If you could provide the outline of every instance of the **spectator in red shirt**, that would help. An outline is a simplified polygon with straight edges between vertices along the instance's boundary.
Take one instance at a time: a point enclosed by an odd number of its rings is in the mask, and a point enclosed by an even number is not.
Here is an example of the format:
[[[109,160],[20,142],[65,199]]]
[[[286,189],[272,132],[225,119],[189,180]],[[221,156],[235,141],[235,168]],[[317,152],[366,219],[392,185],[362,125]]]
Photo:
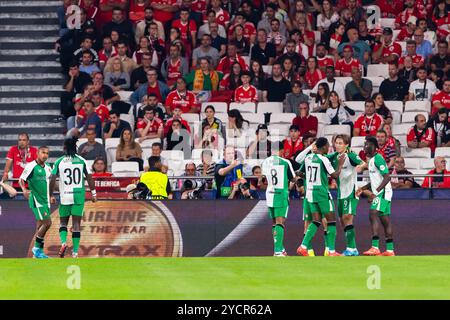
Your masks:
[[[423,188],[450,188],[450,176],[444,177],[444,175],[449,175],[450,171],[447,170],[446,167],[447,162],[445,158],[439,156],[434,159],[435,169],[432,170],[427,173],[430,174],[442,174],[442,177],[426,177],[423,182],[422,187]]]
[[[309,114],[309,106],[307,102],[302,102],[298,107],[299,111],[299,115],[293,119],[292,124],[298,128],[300,132],[300,136],[304,136],[308,134],[313,137],[316,137],[318,128],[318,118]]]
[[[376,138],[379,146],[378,151],[383,157],[385,160],[387,164],[389,169],[393,167],[396,154],[395,150],[395,146],[393,146],[389,143],[387,133],[383,130],[379,130],[376,135]]]
[[[398,65],[399,69],[403,69],[404,67],[404,61],[405,57],[409,56],[412,59],[414,68],[419,68],[424,66],[425,62],[425,61],[424,57],[416,53],[417,43],[413,40],[408,40],[406,43],[406,54],[401,56],[398,61]]]
[[[402,51],[401,46],[397,43],[393,41],[393,32],[391,28],[386,27],[383,30],[382,36],[380,40],[381,43],[375,45],[372,55],[372,63],[382,63],[386,64],[397,60],[401,55]]]
[[[168,94],[165,105],[166,107],[166,112],[170,115],[172,114],[172,110],[176,107],[179,107],[183,113],[199,113],[199,107],[196,102],[196,98],[195,94],[191,91],[187,90],[186,80],[182,78],[179,78],[176,83],[176,88]]]
[[[321,80],[325,78],[325,73],[321,70],[319,69],[318,62],[317,58],[314,56],[307,58],[307,70],[304,77],[308,89],[313,89],[317,83]]]
[[[93,178],[104,177],[111,177],[112,175],[112,173],[108,172],[107,171],[106,163],[104,158],[96,158],[92,166],[92,176]]]
[[[395,18],[402,12],[403,8],[403,3],[402,1],[394,0],[378,0],[374,3],[379,6],[381,10],[381,14],[383,18]]]
[[[139,144],[148,139],[163,139],[163,124],[162,120],[156,117],[155,110],[149,106],[144,107],[144,116],[141,120],[137,122],[137,127],[136,134],[139,139]]]
[[[257,102],[258,100],[258,96],[257,89],[253,86],[250,84],[251,76],[249,71],[242,71],[241,73],[241,77],[242,85],[237,88],[236,89],[234,93],[234,101],[237,102],[243,103],[250,102]]]
[[[443,89],[435,93],[432,98],[432,115],[433,115],[441,108],[445,108],[450,111],[450,79],[446,79],[448,80],[445,80],[443,85]]]
[[[108,36],[103,39],[103,48],[99,50],[98,54],[99,58],[99,64],[101,69],[103,70],[106,64],[109,59],[118,55],[118,52],[115,46],[113,46],[111,37]]]
[[[433,153],[435,149],[435,134],[433,128],[429,127],[427,129],[427,122],[425,116],[421,114],[417,114],[415,117],[415,125],[411,128],[409,130],[407,134],[407,143],[408,147],[413,149],[420,148],[430,148]]]
[[[407,24],[409,17],[413,16],[418,18],[422,18],[422,16],[415,7],[414,5],[415,1],[413,0],[404,0],[404,3],[406,8],[396,17],[395,21],[395,25],[396,29],[399,29]]]
[[[7,181],[9,173],[12,168],[12,179],[18,179],[21,175],[27,163],[31,162],[37,159],[37,148],[30,145],[29,137],[27,133],[19,133],[18,138],[18,144],[10,148],[6,157],[6,161],[3,175],[2,182]],[[16,187],[17,183],[14,183],[13,186]]]
[[[336,61],[335,68],[335,72],[336,76],[345,77],[350,77],[352,72],[352,68],[354,67],[359,69],[362,70],[362,66],[359,60],[354,58],[353,57],[353,47],[350,45],[346,45],[343,50],[343,58]]]
[[[181,8],[180,13],[180,19],[176,20],[172,22],[172,27],[179,29],[181,34],[181,40],[185,46],[185,50],[190,53],[196,46],[196,42],[197,26],[194,20],[189,19],[189,8]]]
[[[128,0],[99,0],[99,12],[97,13],[97,17],[95,21],[97,26],[100,31],[103,26],[103,25],[111,21],[112,19],[113,14],[113,10],[116,8],[120,8],[121,10],[125,10],[128,4]]]
[[[376,112],[375,104],[373,100],[365,100],[365,113],[361,115],[356,119],[355,124],[353,131],[353,136],[375,136],[377,132],[382,128],[383,122],[383,118],[379,115]]]
[[[167,135],[171,129],[172,125],[172,123],[175,119],[181,123],[181,127],[186,130],[190,133],[191,129],[188,122],[186,120],[182,119],[182,111],[180,107],[179,106],[175,106],[172,113],[172,118],[168,119],[164,127],[164,136],[167,137]]]
[[[414,16],[410,16],[405,27],[403,27],[397,36],[396,41],[400,41],[413,40],[413,35],[416,28],[416,26],[417,18]]]
[[[154,19],[164,24],[170,23],[170,22],[174,17],[175,11],[176,13],[179,9],[178,0],[152,0],[150,4],[150,5],[153,9],[153,11]]]
[[[129,19],[135,24],[145,19],[145,16],[146,0],[130,0]]]
[[[284,158],[292,160],[294,160],[294,157],[298,151],[302,151],[303,150],[303,146],[302,139],[301,139],[299,127],[296,125],[291,125],[289,129],[289,137],[286,138],[283,142]]]
[[[219,63],[216,69],[218,72],[222,72],[225,75],[231,73],[231,68],[233,64],[233,63],[238,62],[241,66],[242,70],[248,70],[248,69],[245,62],[241,56],[237,54],[237,48],[236,43],[232,42],[228,44],[227,51],[227,55],[219,61]]]

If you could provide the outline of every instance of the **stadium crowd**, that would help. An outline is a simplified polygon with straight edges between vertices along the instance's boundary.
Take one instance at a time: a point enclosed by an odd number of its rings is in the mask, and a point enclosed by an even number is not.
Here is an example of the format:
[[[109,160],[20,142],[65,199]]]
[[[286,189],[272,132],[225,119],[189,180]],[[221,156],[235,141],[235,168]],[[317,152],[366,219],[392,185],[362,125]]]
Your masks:
[[[258,197],[253,191],[265,187],[259,163],[271,153],[271,144],[281,142],[285,157],[294,163],[295,156],[319,136],[325,136],[331,141],[334,134],[343,133],[352,137],[352,147],[364,159],[362,147],[365,136],[376,136],[381,152],[393,174],[410,174],[409,169],[427,169],[420,164],[427,161],[429,173],[448,174],[446,161],[450,156],[450,52],[450,4],[444,0],[365,0],[193,0],[64,0],[64,5],[59,8],[60,32],[54,48],[60,52],[60,61],[67,78],[61,98],[61,114],[67,125],[67,137],[80,137],[79,154],[93,163],[94,177],[108,177],[117,172],[140,173],[154,170],[177,176],[217,176],[204,184],[209,188],[227,187],[227,192],[217,192],[222,197]],[[9,151],[2,181],[7,180],[9,172],[18,179],[24,164],[36,158],[36,149],[30,145],[26,133],[19,135],[19,144]],[[423,179],[422,187],[450,187],[450,177]],[[392,181],[394,188],[410,188],[421,186],[412,178],[398,178]],[[70,18],[79,13],[80,26],[72,26]],[[260,177],[247,180],[241,178],[247,175]],[[183,188],[183,182],[176,182],[175,187]]]

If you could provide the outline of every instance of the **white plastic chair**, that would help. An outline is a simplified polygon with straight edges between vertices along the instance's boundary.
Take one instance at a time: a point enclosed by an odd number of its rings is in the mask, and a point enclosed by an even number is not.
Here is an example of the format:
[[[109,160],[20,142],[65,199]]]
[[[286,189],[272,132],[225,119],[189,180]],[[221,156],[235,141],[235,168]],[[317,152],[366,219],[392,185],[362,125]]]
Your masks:
[[[225,102],[203,102],[201,106],[201,112],[203,113],[205,110],[207,106],[212,105],[214,108],[216,113],[227,113],[228,109],[228,104]]]
[[[420,169],[420,162],[424,159],[416,158],[404,158],[405,162],[405,167],[410,170],[413,170]]]
[[[272,114],[270,118],[270,123],[273,124],[283,123],[286,124],[291,124],[293,119],[297,116],[296,115],[295,113],[274,113],[276,114]]]
[[[404,109],[403,102],[401,101],[384,101],[386,106],[391,112],[395,111],[401,113],[399,114],[403,113]]]
[[[435,151],[435,157],[440,156],[444,157],[445,158],[450,159],[450,147],[437,147]]]
[[[352,149],[355,147],[363,147],[365,142],[365,137],[363,136],[355,136],[357,137],[352,137],[351,141],[351,145]]]
[[[218,161],[219,159],[219,151],[214,149],[193,149],[192,152],[192,160],[201,160],[201,155],[204,150],[208,150],[212,152],[212,157],[213,161]]]
[[[138,177],[139,175],[139,166],[137,162],[129,161],[115,161],[117,162],[113,162],[111,167],[112,169],[112,174],[117,177]]]
[[[356,112],[365,112],[365,105],[364,101],[345,101],[345,103],[344,104],[355,111]]]
[[[418,114],[422,114],[426,119],[428,122],[428,113],[422,112],[423,113],[413,112],[404,112],[402,115],[402,119],[401,123],[407,123],[411,124],[411,127],[415,122],[415,118]]]
[[[283,103],[281,102],[259,102],[257,106],[257,113],[263,113],[270,112],[273,114],[278,113],[282,113],[283,111]]]
[[[404,111],[407,112],[413,111],[424,112],[429,113],[431,109],[431,105],[430,101],[407,101],[405,105],[405,107]]]
[[[324,129],[324,135],[327,136],[333,136],[337,134],[343,134],[350,135],[350,126],[348,125],[326,125]]]
[[[370,77],[380,77],[387,78],[389,77],[388,68],[388,64],[369,64],[367,70],[367,76]]]
[[[255,113],[256,111],[256,104],[253,102],[240,103],[236,102],[231,102],[229,106],[229,108],[230,110],[235,109],[239,110],[242,113]]]
[[[169,160],[169,159],[174,160],[184,160],[184,152],[181,150],[165,150],[161,152],[161,156]]]
[[[431,158],[431,149],[429,148],[415,148],[417,149],[406,148],[405,152],[403,153],[403,157],[406,158],[424,158],[428,159]]]

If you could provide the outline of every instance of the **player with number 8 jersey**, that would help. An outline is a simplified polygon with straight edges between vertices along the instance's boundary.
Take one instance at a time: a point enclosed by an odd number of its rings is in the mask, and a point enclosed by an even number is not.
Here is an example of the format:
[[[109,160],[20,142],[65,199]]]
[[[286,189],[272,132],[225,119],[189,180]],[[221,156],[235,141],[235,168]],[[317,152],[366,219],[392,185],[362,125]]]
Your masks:
[[[85,186],[85,178],[87,179],[92,196],[92,201],[96,202],[96,196],[95,185],[91,175],[91,172],[84,158],[76,154],[77,142],[77,138],[69,138],[64,141],[64,147],[65,155],[56,160],[53,168],[50,186],[50,194],[52,194],[55,186],[56,178],[59,178],[60,206],[59,205],[60,227],[59,232],[62,245],[59,254],[62,259],[64,257],[67,246],[66,242],[67,236],[67,226],[70,218],[72,215],[72,223],[73,257],[78,257],[78,251],[81,234],[80,229],[81,220],[84,212],[85,195],[86,191]]]
[[[272,234],[274,241],[274,256],[283,257],[287,255],[283,244],[285,224],[289,208],[289,192],[291,179],[294,179],[295,174],[291,163],[287,160],[282,158],[283,152],[283,143],[272,143],[272,155],[264,160],[261,166],[262,170],[262,174],[266,177],[268,185],[266,191],[266,203],[268,207],[269,215],[273,222],[272,229]]]

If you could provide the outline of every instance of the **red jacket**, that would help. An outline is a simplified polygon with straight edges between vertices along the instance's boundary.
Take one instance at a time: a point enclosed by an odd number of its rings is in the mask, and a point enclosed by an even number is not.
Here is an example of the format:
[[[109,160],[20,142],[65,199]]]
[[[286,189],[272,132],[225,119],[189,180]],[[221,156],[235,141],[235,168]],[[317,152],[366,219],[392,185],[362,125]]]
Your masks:
[[[431,183],[431,187],[436,188],[450,188],[450,176],[448,177],[443,177],[443,181],[437,182],[432,180],[436,178],[430,177],[426,177],[423,182],[422,184],[422,188],[426,188],[430,187],[430,183]],[[435,169],[429,171],[428,174],[436,174],[435,171]],[[450,174],[450,171],[444,170],[443,174]]]

